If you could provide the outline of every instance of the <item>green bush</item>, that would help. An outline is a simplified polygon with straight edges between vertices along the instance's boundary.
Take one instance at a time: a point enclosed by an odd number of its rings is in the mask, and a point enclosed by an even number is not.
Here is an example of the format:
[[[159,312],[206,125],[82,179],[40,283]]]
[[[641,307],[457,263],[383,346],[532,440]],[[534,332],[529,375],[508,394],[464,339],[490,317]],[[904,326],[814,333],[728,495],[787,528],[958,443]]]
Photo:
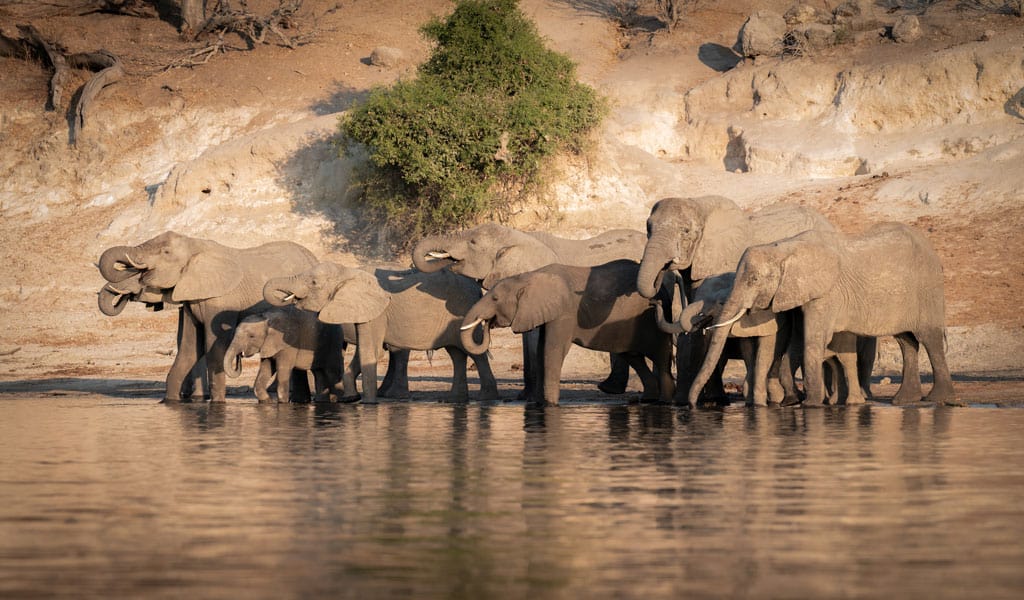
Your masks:
[[[416,235],[470,224],[508,209],[535,180],[543,157],[565,148],[577,149],[585,133],[600,121],[605,106],[590,87],[576,81],[574,64],[565,56],[547,49],[532,23],[519,11],[515,0],[461,0],[448,18],[431,20],[421,31],[436,43],[432,56],[418,68],[417,78],[374,91],[341,119],[339,126],[346,151],[353,142],[365,146],[371,162],[356,176],[361,187],[360,202],[368,220],[387,227],[395,236],[410,239]]]

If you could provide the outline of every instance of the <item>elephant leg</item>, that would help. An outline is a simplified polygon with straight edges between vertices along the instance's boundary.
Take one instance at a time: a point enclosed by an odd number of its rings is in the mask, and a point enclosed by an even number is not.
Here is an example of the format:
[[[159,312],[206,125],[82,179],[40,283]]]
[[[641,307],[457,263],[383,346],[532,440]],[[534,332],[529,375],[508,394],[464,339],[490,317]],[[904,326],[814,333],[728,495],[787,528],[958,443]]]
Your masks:
[[[919,402],[923,395],[921,390],[918,358],[919,342],[913,333],[905,332],[895,336],[900,348],[903,360],[902,379],[899,389],[893,399],[893,405],[905,405]]]
[[[877,352],[877,338],[870,336],[858,336],[856,344],[857,360],[857,371],[859,384],[863,394],[866,399],[871,399],[873,396],[871,392],[871,379]]]
[[[640,380],[642,388],[641,397],[641,401],[656,401],[661,398],[659,381],[647,364],[642,354],[629,353],[620,355],[634,371]]]
[[[932,388],[927,396],[926,400],[945,405],[966,406],[966,402],[957,395],[954,389],[951,375],[946,361],[944,349],[944,334],[942,328],[931,328],[921,331],[918,335],[928,354],[933,374],[933,383]]]
[[[489,362],[488,355],[485,353],[478,355],[470,355],[476,366],[480,384],[480,400],[485,401],[490,401],[497,400],[499,396],[497,386],[496,380]]]
[[[408,381],[408,366],[410,355],[410,350],[389,350],[389,358],[387,370],[378,392],[380,396],[396,399],[405,399],[410,397]]]
[[[289,393],[288,399],[293,402],[300,403],[309,403],[312,399],[312,393],[309,386],[308,371],[294,367],[286,369],[290,376],[290,386],[286,386],[282,389]],[[279,387],[279,400],[282,400],[280,393],[281,387]]]
[[[673,341],[671,336],[665,336],[664,341],[657,345],[656,351],[650,357],[652,361],[658,382],[659,396],[659,401],[663,403],[671,403],[674,396],[675,388],[675,382],[673,379],[671,369]]]
[[[207,370],[209,374],[211,389],[211,402],[226,402],[226,374],[223,368],[224,356],[232,338],[238,321],[238,313],[234,311],[223,311],[210,318],[202,319],[205,324]],[[278,378],[279,388],[282,374],[278,371]],[[279,389],[279,394],[283,392]]]
[[[377,404],[377,367],[383,345],[377,337],[371,333],[369,324],[361,323],[357,325],[357,353],[361,373],[362,393],[361,401],[366,404]]]
[[[554,321],[540,326],[539,354],[540,374],[542,382],[543,402],[549,405],[555,405],[559,404],[561,372],[564,360],[568,353],[571,343],[573,328],[565,322]]]
[[[268,358],[261,358],[258,372],[253,385],[253,390],[258,402],[262,403],[271,402],[271,397],[268,388],[274,376],[274,370],[272,359]]]
[[[607,378],[597,385],[598,389],[603,392],[609,394],[621,394],[625,392],[628,384],[630,362],[621,355],[617,353],[609,353],[610,367],[610,372]]]
[[[523,367],[524,387],[517,399],[529,402],[542,400],[541,378],[543,370],[540,365],[540,327],[522,334],[523,350]]]
[[[734,338],[739,345],[741,357],[745,367],[745,374],[743,388],[743,394],[746,404],[750,405],[754,405],[754,383],[756,376],[755,372],[756,358],[756,349],[754,338]]]
[[[833,374],[836,396],[834,403],[838,403],[843,398],[848,405],[863,404],[866,400],[860,386],[859,372],[858,337],[852,333],[841,332],[834,335],[830,346],[835,353],[835,361],[838,365]]]
[[[182,306],[179,310],[179,315],[176,339],[177,345],[177,351],[171,367],[166,377],[164,402],[180,402],[183,398],[189,398],[194,390],[188,390],[187,394],[183,396],[186,380],[197,366],[202,355],[200,342],[201,342],[200,326],[195,320],[189,310]]]
[[[824,353],[827,342],[831,336],[830,332],[810,329],[810,319],[807,319],[807,328],[804,333],[804,349],[802,369],[804,376],[804,383],[806,396],[802,404],[803,406],[816,407],[822,406],[824,402],[824,390],[823,367]]]
[[[459,348],[453,346],[449,346],[445,348],[449,355],[453,364],[453,371],[452,384],[449,392],[451,399],[457,402],[464,402],[468,401],[467,365],[467,354]]]
[[[752,404],[759,406],[767,406],[768,400],[768,380],[769,372],[773,363],[776,350],[776,335],[773,334],[753,339],[756,346],[753,374]]]
[[[313,368],[312,373],[315,387],[314,394],[314,401],[318,403],[327,402],[331,400],[331,390],[338,379],[338,374],[331,369]]]
[[[339,400],[343,402],[351,402],[358,401],[361,397],[357,388],[356,381],[360,374],[359,357],[358,349],[355,344],[351,344],[354,350],[352,357],[348,362],[344,364],[344,369],[342,377],[342,388]],[[343,351],[342,356],[343,363],[345,358]]]

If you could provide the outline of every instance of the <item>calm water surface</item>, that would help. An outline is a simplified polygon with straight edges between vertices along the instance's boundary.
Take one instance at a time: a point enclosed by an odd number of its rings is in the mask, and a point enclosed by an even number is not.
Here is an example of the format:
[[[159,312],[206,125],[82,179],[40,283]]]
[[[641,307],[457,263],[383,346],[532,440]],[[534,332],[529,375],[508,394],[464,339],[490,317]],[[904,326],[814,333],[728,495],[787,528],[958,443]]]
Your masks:
[[[412,403],[371,406],[261,406],[246,402],[173,406],[107,397],[28,398],[0,397],[0,596],[270,598],[350,597],[589,598],[797,597],[1004,598],[1024,596],[1024,409],[867,407],[814,410],[750,409],[736,405],[720,411],[586,403],[550,408]]]

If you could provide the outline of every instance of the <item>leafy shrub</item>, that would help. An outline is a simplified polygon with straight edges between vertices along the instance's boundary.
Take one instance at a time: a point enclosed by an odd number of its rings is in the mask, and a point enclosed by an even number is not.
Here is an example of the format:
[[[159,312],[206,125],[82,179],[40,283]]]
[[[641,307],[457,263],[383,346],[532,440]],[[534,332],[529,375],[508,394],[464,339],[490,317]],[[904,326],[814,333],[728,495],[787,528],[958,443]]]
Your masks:
[[[524,189],[534,182],[543,158],[564,148],[577,149],[584,134],[600,121],[605,106],[591,88],[576,81],[574,64],[565,56],[547,49],[533,26],[518,9],[515,0],[460,0],[450,17],[430,21],[420,30],[437,44],[430,58],[419,67],[416,79],[373,90],[365,101],[347,113],[338,124],[346,152],[353,142],[364,145],[371,161],[357,177],[362,190],[359,200],[369,221],[405,238],[471,223],[507,211]]]

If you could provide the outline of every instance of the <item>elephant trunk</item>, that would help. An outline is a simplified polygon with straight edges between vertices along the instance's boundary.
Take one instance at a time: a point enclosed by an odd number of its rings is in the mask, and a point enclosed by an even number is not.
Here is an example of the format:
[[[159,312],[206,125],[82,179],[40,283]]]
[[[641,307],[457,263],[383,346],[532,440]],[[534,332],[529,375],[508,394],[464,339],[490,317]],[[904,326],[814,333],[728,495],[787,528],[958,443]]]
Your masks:
[[[480,355],[487,352],[490,344],[490,322],[482,318],[471,318],[467,316],[461,328],[460,335],[461,342],[466,352],[475,355]],[[474,336],[479,325],[481,325],[482,339],[481,343],[476,342]]]
[[[117,316],[122,312],[130,299],[128,295],[112,288],[108,285],[104,285],[100,290],[98,294],[98,306],[100,311],[107,316]]]
[[[241,375],[242,365],[242,355],[241,348],[233,341],[225,352],[223,364],[226,375],[231,378],[236,378]]]
[[[415,267],[421,272],[430,273],[438,271],[456,262],[447,252],[450,243],[446,236],[428,236],[419,241],[413,249],[412,256]]]
[[[97,265],[101,273],[106,280],[110,282],[115,283],[122,281],[137,274],[138,270],[142,269],[146,265],[140,265],[132,260],[130,251],[133,249],[128,246],[114,246],[103,252]]]
[[[727,327],[721,327],[713,330],[708,348],[701,366],[694,378],[688,393],[688,401],[691,407],[695,406],[705,385],[714,371],[720,359],[731,328]]]
[[[264,300],[276,307],[288,306],[295,303],[297,295],[294,278],[290,277],[279,277],[268,280],[264,286],[263,291]]]
[[[637,276],[637,290],[644,298],[653,298],[657,293],[660,286],[660,279],[667,267],[677,259],[668,249],[664,240],[657,238],[649,238],[643,254]]]

